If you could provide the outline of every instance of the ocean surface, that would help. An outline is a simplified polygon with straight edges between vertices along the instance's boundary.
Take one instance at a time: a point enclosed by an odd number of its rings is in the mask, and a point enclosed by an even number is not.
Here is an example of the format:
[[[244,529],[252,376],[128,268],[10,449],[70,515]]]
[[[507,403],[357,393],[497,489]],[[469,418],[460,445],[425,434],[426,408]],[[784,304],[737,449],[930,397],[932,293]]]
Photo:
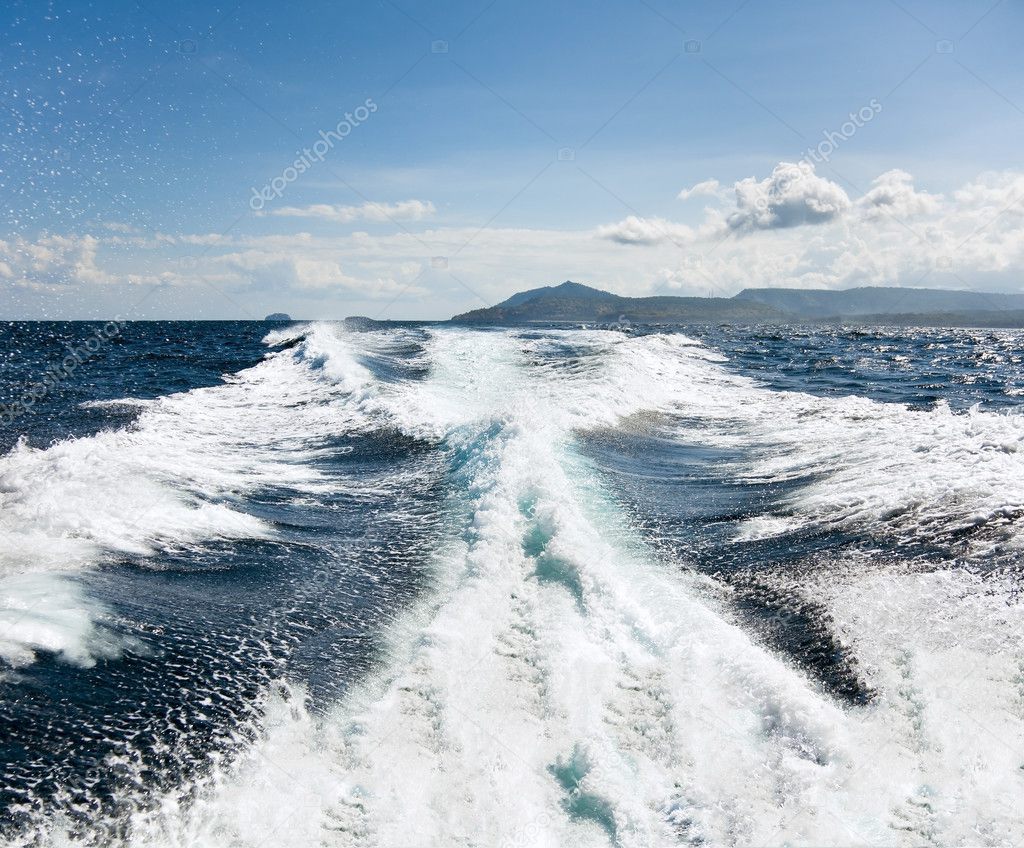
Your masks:
[[[1024,604],[1024,333],[1017,331],[720,327],[473,329],[434,325],[364,328],[337,324],[169,323],[0,323],[0,845],[262,846],[821,846],[1020,845],[1024,840]]]

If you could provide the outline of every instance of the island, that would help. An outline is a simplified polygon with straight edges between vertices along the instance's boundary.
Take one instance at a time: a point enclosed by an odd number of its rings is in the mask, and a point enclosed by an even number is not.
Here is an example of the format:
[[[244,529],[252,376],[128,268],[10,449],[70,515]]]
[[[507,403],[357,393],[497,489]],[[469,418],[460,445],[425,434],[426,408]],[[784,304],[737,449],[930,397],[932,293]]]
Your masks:
[[[454,316],[450,321],[462,324],[592,323],[597,324],[705,324],[709,323],[750,324],[843,323],[924,326],[1024,328],[1024,294],[893,287],[864,287],[842,290],[774,288],[749,288],[730,298],[662,296],[638,297],[622,296],[568,280],[560,284],[522,291],[494,306],[474,310]]]

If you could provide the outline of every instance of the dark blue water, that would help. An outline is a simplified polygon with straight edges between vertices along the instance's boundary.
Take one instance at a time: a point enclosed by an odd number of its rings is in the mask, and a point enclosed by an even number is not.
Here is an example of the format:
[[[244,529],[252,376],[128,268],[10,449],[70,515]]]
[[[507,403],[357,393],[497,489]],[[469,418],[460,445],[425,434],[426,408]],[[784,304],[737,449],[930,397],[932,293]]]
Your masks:
[[[925,328],[829,328],[789,327],[740,331],[721,328],[699,330],[693,334],[727,355],[732,367],[766,381],[772,388],[833,396],[854,395],[926,409],[941,400],[958,410],[978,404],[987,409],[1018,409],[1024,401],[1024,333],[1019,330],[988,330]]]
[[[67,378],[53,384],[42,398],[28,406],[21,401],[42,382],[48,370],[60,368],[65,357],[104,330],[103,322],[0,322],[0,339],[4,339],[0,357],[0,411],[21,404],[14,422],[0,426],[0,450],[6,452],[21,435],[35,446],[45,446],[62,438],[88,436],[103,428],[125,426],[137,413],[129,408],[82,408],[87,401],[154,397],[219,383],[224,374],[237,372],[258,362],[267,351],[262,341],[268,327],[261,322],[124,322],[93,352],[85,351],[84,361]]]

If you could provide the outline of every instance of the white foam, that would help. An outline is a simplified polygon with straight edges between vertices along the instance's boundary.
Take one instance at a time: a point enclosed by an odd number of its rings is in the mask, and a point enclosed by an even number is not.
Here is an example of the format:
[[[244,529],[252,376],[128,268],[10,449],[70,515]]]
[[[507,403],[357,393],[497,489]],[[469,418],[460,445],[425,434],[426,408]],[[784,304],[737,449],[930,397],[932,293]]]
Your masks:
[[[85,409],[101,409],[122,407],[127,408],[145,408],[153,404],[155,401],[151,399],[133,398],[121,398],[117,399],[85,401],[79,404],[79,407]]]
[[[794,529],[800,523],[790,518],[766,515],[752,517],[741,522],[736,531],[733,538],[734,542],[750,541],[775,537]]]
[[[1024,512],[1024,415],[1007,412],[953,411],[943,402],[926,411],[860,397],[821,397],[803,393],[771,390],[752,378],[738,375],[719,365],[723,357],[680,335],[656,335],[635,338],[613,333],[579,333],[571,337],[578,345],[590,343],[605,350],[603,368],[567,374],[551,367],[540,390],[549,398],[561,398],[562,414],[573,416],[579,426],[611,424],[635,412],[650,410],[672,415],[681,422],[675,432],[680,439],[742,452],[742,460],[725,469],[742,481],[772,483],[812,478],[777,508],[783,513],[760,517],[739,533],[761,534],[809,524],[851,528],[901,539],[951,537],[971,528],[985,527],[966,552],[985,556],[996,546],[1020,547],[1022,525],[1014,518]]]
[[[179,549],[218,539],[266,538],[274,533],[270,526],[245,511],[245,495],[267,485],[286,487],[298,493],[312,493],[331,485],[311,464],[326,437],[367,426],[365,408],[372,391],[370,374],[358,363],[337,327],[322,325],[305,328],[306,340],[290,350],[275,352],[257,366],[227,377],[222,384],[147,401],[138,419],[127,429],[101,432],[92,437],[64,441],[42,451],[20,443],[0,460],[0,579],[4,579],[6,608],[23,622],[6,633],[9,645],[16,645],[29,624],[19,607],[35,598],[35,583],[16,580],[34,575],[72,573],[122,553],[145,557],[158,551]],[[85,655],[91,606],[83,602],[76,610],[63,608],[69,625],[51,640],[62,657],[79,655],[69,641],[76,632],[83,638],[80,654]],[[22,660],[51,642],[33,637],[7,651]]]
[[[33,663],[40,651],[52,653],[65,662],[87,667],[94,665],[97,659],[119,657],[126,647],[143,650],[135,640],[125,640],[104,629],[98,622],[105,614],[103,607],[87,597],[75,583],[52,574],[21,574],[0,580],[0,657],[15,668]]]

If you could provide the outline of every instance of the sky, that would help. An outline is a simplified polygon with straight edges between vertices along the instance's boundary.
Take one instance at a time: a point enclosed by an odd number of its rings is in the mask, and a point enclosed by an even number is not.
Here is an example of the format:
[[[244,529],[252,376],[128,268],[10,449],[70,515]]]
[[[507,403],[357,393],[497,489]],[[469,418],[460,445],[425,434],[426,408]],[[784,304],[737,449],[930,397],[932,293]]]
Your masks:
[[[0,15],[0,319],[246,319],[281,310],[302,318],[437,319],[498,302],[516,291],[573,279],[625,295],[732,295],[747,287],[843,288],[884,284],[1021,292],[1024,261],[1024,66],[1019,62],[1024,6],[1016,0],[969,2],[816,2],[616,0],[576,3],[527,0],[379,0],[307,3],[5,0]]]

